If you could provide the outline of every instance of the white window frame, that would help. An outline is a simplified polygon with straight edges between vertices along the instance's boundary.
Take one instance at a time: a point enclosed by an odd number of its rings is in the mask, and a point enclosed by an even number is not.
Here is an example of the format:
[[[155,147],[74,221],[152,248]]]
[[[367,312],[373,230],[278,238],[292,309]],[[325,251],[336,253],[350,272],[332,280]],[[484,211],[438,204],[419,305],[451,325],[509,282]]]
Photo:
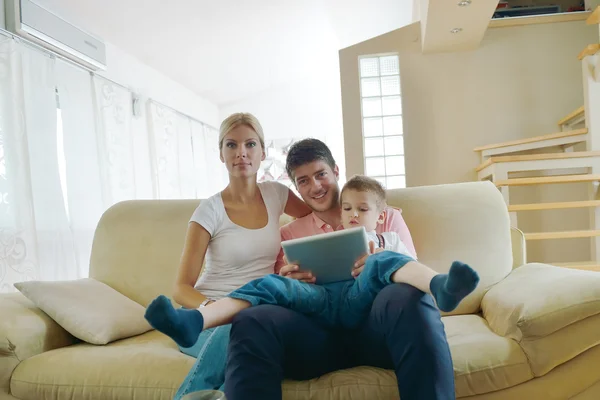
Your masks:
[[[397,53],[384,54],[368,55],[359,57],[359,80],[361,115],[361,128],[363,152],[363,170],[365,175],[378,179],[387,189],[406,188],[405,152],[404,147],[404,133],[402,127],[402,98],[400,81],[399,58]],[[381,122],[381,133],[375,135],[371,134],[365,135],[365,121]],[[365,99],[372,99],[379,100],[380,109],[373,114],[369,113],[365,116]],[[363,63],[377,59],[377,74],[363,74]],[[373,173],[368,166],[370,160],[383,163],[383,173]],[[395,121],[399,126],[399,131],[388,134],[385,129],[385,122]],[[398,89],[384,94],[384,80],[397,82]],[[392,113],[384,109],[385,99],[392,102],[399,101],[400,105]],[[369,147],[369,143],[380,143],[381,152],[374,155],[367,154]],[[382,67],[386,61],[393,61],[395,57],[396,68],[392,68],[393,72],[382,72]],[[375,83],[379,81],[378,91],[365,93],[367,82]],[[392,167],[396,171],[391,171]]]

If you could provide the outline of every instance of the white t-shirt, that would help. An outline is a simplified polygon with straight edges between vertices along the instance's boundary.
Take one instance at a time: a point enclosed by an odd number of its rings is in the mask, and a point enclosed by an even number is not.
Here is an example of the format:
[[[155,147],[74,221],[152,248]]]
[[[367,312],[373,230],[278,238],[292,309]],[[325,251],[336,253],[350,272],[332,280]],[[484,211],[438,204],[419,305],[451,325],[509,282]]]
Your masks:
[[[205,228],[211,236],[205,258],[206,262],[204,270],[195,286],[202,294],[212,299],[217,299],[225,296],[234,290],[253,280],[274,272],[274,265],[279,252],[281,239],[279,229],[279,220],[284,211],[290,189],[277,182],[268,181],[257,183],[268,213],[268,222],[265,227],[258,229],[248,229],[235,224],[228,218],[220,192],[201,202],[192,215],[190,222],[196,222]]]
[[[411,257],[416,260],[416,256],[412,255],[406,246],[401,240],[399,236],[396,232],[384,232],[380,235],[383,237],[384,245],[384,249],[387,250],[403,254]],[[374,242],[376,247],[379,247],[379,239],[376,232],[372,231],[367,233],[368,240]]]

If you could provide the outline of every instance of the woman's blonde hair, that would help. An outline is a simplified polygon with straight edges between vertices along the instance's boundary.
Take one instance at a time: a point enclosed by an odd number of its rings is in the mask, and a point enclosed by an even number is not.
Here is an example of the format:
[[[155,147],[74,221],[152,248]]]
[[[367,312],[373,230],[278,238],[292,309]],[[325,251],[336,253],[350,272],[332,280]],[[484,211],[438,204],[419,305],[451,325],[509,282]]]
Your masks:
[[[234,113],[226,118],[222,123],[220,127],[219,138],[219,149],[222,148],[224,139],[227,134],[233,129],[241,125],[245,125],[254,130],[258,137],[263,150],[265,149],[264,139],[264,135],[262,127],[260,123],[257,118],[253,115],[249,113]]]

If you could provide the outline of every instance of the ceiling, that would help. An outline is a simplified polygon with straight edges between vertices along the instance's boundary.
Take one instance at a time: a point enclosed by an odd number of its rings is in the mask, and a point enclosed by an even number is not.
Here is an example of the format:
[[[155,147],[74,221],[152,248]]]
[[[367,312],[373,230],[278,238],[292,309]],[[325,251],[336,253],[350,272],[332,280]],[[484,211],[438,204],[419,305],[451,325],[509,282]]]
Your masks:
[[[36,2],[118,47],[217,105],[223,105],[244,99],[283,83],[318,72],[323,62],[337,62],[337,50],[398,28],[412,21],[412,0],[223,0],[217,2],[205,0],[36,0]]]

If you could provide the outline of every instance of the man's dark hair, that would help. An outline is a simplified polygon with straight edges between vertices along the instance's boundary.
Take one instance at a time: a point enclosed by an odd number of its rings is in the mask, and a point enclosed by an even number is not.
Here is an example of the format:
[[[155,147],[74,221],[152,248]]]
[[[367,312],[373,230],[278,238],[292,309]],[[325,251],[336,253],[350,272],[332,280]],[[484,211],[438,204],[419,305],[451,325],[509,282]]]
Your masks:
[[[333,170],[336,164],[331,152],[327,145],[318,139],[310,138],[298,141],[289,148],[286,160],[286,171],[290,179],[295,182],[295,178],[294,173],[295,169],[303,165],[316,161],[325,161],[331,168]]]

